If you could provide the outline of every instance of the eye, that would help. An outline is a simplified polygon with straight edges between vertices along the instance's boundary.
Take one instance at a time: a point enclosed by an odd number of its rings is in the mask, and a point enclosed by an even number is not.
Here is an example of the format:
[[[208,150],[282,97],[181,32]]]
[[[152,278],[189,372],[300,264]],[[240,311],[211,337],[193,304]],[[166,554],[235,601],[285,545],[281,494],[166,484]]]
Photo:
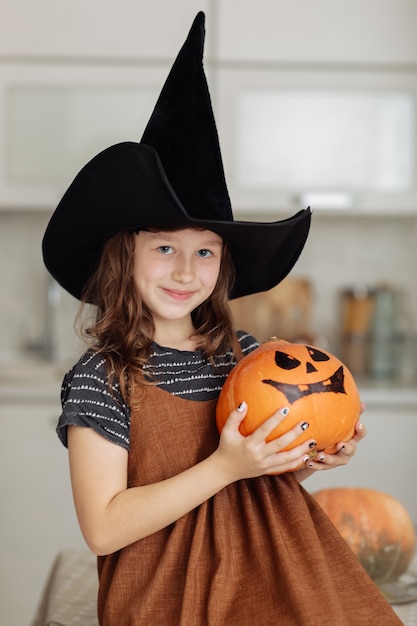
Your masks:
[[[306,346],[310,356],[311,356],[312,360],[316,362],[328,361],[330,357],[326,354],[317,349],[312,347]]]
[[[165,245],[163,246],[159,246],[158,249],[162,254],[171,254],[173,253],[173,249],[171,246]]]
[[[275,362],[277,366],[283,369],[287,370],[291,370],[297,368],[301,362],[297,359],[292,356],[280,351],[275,351]]]
[[[197,252],[197,255],[202,258],[207,258],[213,255],[213,254],[210,250],[206,249],[202,249]]]

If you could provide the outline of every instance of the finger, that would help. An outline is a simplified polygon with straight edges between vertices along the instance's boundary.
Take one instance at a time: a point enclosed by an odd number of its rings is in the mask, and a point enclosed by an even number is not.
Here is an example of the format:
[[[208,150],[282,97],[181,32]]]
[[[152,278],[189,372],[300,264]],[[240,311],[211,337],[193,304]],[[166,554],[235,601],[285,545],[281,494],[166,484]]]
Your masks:
[[[285,418],[289,412],[289,407],[283,407],[278,410],[255,429],[251,436],[255,440],[261,442],[265,442],[266,440]]]
[[[366,436],[367,432],[365,425],[360,421],[358,421],[355,427],[355,437],[358,441],[362,439]]]
[[[356,449],[358,444],[358,439],[354,436],[350,441],[337,444],[336,449],[336,454],[335,456],[339,457],[343,457],[349,460],[356,453]]]
[[[310,457],[306,458],[304,462],[306,467],[310,469],[319,470],[328,469],[334,465],[333,456],[335,455],[326,455],[323,453],[318,453],[317,457],[311,458]]]
[[[290,448],[299,450],[298,454],[305,456],[313,451],[317,444],[314,439],[307,439],[297,446],[293,445],[296,440],[307,430],[309,426],[308,422],[300,422],[288,431],[267,444],[270,448],[272,452],[276,453]]]
[[[316,471],[320,471],[330,469],[335,467],[340,466],[346,465],[349,461],[353,454],[346,454],[344,449],[340,452],[329,454],[322,452],[319,453],[313,458],[306,459],[305,466],[310,469],[314,469]]]
[[[353,445],[353,450],[351,453],[353,454],[359,441],[365,437],[367,433],[366,427],[364,425],[361,421],[358,421],[355,426],[355,432],[353,436],[350,440],[346,441],[340,442],[336,445],[337,452],[347,451],[349,453]]]
[[[268,451],[272,454],[285,450],[297,439],[298,439],[303,432],[308,429],[309,423],[305,421],[297,424],[292,428],[279,436],[274,438],[264,445],[268,446]],[[254,431],[252,437],[256,443],[264,443],[269,440],[274,431],[288,414],[290,410],[288,407],[283,407],[276,412]],[[301,452],[305,454],[309,450],[313,449],[316,445],[316,442],[308,439]]]
[[[306,454],[305,445],[304,443],[289,450],[276,452],[269,456],[270,466],[266,473],[271,474],[279,474],[301,468],[309,459],[308,454]]]
[[[330,455],[321,462],[317,461],[309,461],[305,464],[308,469],[312,469],[315,471],[322,471],[329,470],[341,466],[347,465],[349,459],[345,459],[339,458],[335,459],[335,455]]]
[[[247,413],[248,406],[243,400],[236,409],[233,410],[230,414],[224,425],[223,430],[229,430],[236,433],[239,431],[239,427],[241,423],[245,418]]]

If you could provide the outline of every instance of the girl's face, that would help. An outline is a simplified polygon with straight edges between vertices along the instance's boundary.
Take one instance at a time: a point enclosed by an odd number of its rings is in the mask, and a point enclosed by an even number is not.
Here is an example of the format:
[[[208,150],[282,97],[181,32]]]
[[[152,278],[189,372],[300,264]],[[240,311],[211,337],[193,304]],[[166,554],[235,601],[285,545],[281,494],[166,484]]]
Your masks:
[[[156,328],[167,321],[181,321],[190,324],[192,311],[209,297],[215,287],[219,273],[222,255],[222,237],[211,231],[188,228],[176,231],[140,231],[136,237],[134,257],[134,279],[138,292],[152,314]]]

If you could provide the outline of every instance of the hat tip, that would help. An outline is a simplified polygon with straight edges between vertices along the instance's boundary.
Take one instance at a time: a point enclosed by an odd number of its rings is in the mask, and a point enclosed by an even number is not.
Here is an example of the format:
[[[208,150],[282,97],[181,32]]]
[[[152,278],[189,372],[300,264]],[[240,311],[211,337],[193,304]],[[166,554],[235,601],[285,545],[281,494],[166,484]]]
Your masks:
[[[193,31],[200,29],[205,30],[205,19],[206,17],[204,12],[203,11],[199,11],[194,19],[193,23],[190,30]]]

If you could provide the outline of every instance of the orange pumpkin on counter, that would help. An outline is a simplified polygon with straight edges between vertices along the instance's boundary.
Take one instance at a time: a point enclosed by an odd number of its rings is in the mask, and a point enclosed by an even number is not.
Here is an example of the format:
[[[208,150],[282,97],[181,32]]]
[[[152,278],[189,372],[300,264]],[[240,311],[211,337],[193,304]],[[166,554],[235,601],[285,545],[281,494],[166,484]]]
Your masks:
[[[323,509],[350,547],[366,571],[376,582],[381,583],[397,580],[408,568],[414,554],[416,537],[413,523],[407,511],[401,503],[392,496],[382,492],[364,488],[345,488],[324,489],[312,494],[318,503]]]
[[[230,413],[244,400],[248,406],[247,414],[240,427],[241,433],[246,436],[250,434],[277,410],[285,407],[289,407],[289,413],[276,429],[272,431],[267,440],[277,438],[300,422],[307,421],[310,427],[285,449],[290,449],[311,438],[317,442],[317,447],[310,453],[311,459],[322,451],[333,454],[336,450],[335,445],[340,442],[349,440],[353,436],[355,426],[360,414],[360,398],[355,382],[350,372],[342,362],[330,353],[319,348],[272,338],[244,357],[233,369],[226,380],[219,397],[216,412],[217,428],[221,431]]]

